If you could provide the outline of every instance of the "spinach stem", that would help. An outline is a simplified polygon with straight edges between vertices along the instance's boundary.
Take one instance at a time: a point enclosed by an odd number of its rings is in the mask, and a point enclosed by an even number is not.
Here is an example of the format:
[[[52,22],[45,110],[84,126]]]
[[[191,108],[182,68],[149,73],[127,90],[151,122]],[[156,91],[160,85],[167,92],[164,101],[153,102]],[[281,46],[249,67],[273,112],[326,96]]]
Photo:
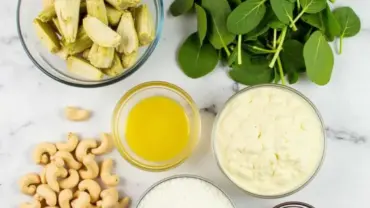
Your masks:
[[[263,48],[256,46],[251,46],[249,47],[253,47],[251,48],[262,52],[269,53],[274,53],[278,52],[275,50],[271,50]]]
[[[275,28],[274,30],[273,33],[274,31],[273,36],[273,48],[276,49],[276,41],[277,35],[277,31]]]
[[[337,1],[335,0],[330,0],[331,3],[335,3]]]
[[[291,26],[293,31],[297,31],[298,30],[295,24],[293,19],[289,16],[288,15],[289,21],[290,21],[292,25]],[[297,1],[298,1],[299,0],[297,0]]]
[[[229,49],[225,46],[223,47],[228,57],[231,55]]]
[[[238,65],[241,65],[242,63],[242,58],[241,49],[242,35],[238,35]]]
[[[282,49],[283,42],[284,42],[287,30],[287,27],[285,27],[282,32],[279,38],[280,40],[278,47],[276,50],[275,54],[269,66],[271,68],[273,68],[277,59],[278,59],[280,52]]]
[[[343,34],[340,38],[340,43],[339,50],[339,54],[342,54],[343,44]]]
[[[303,8],[302,10],[298,15],[293,21],[290,25],[291,29],[295,24],[302,16],[305,12],[307,8]]]
[[[301,8],[300,1],[301,0],[296,0],[297,4],[297,8],[300,9]],[[335,1],[336,0],[334,0],[334,1]]]
[[[278,57],[277,60],[278,67],[280,75],[280,78],[282,82],[282,85],[285,85],[286,84],[285,81],[283,69],[280,57]]]

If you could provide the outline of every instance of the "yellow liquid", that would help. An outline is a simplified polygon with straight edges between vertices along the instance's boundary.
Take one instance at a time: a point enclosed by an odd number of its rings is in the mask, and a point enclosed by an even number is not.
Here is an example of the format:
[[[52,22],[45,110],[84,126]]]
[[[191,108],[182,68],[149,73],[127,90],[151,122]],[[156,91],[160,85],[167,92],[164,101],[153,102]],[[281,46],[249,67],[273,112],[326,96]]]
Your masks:
[[[133,107],[128,116],[126,127],[126,136],[127,142],[132,151],[142,158],[149,161],[158,162],[169,160],[174,158],[180,154],[186,147],[189,141],[189,124],[187,116],[182,106],[175,101],[169,98],[161,96],[154,96],[145,99],[139,102]]]

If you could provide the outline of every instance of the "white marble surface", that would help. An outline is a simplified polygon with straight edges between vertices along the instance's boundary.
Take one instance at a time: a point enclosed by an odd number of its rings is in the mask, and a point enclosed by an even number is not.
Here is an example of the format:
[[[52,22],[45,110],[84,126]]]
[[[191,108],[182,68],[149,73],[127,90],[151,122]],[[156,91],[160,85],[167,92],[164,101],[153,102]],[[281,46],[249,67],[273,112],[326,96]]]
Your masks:
[[[192,80],[184,76],[177,66],[175,60],[176,49],[183,38],[195,30],[194,19],[187,17],[172,18],[167,15],[160,44],[143,68],[126,80],[108,87],[96,89],[82,89],[69,87],[58,83],[44,75],[35,67],[24,53],[16,33],[15,15],[16,1],[1,0],[0,16],[1,20],[0,45],[0,170],[0,199],[1,207],[12,208],[29,198],[20,194],[17,185],[17,179],[23,174],[33,171],[39,171],[39,167],[33,164],[30,157],[33,146],[42,141],[59,141],[69,131],[81,132],[86,137],[97,136],[99,132],[110,130],[110,120],[113,107],[122,94],[135,85],[145,81],[162,80],[177,84],[189,92],[201,108],[210,107],[208,111],[202,111],[203,119],[203,132],[202,141],[197,151],[186,163],[174,170],[164,173],[148,173],[132,167],[115,152],[111,155],[118,163],[118,171],[124,179],[120,189],[136,200],[154,182],[167,176],[179,173],[197,174],[210,179],[221,186],[232,198],[236,203],[237,207],[270,208],[279,202],[294,200],[304,201],[319,207],[347,208],[351,207],[358,208],[369,207],[370,189],[370,121],[370,85],[368,81],[370,60],[370,12],[370,0],[338,0],[337,5],[350,5],[359,15],[362,21],[362,31],[358,36],[345,40],[345,49],[343,55],[336,57],[332,81],[326,87],[319,87],[305,81],[293,86],[305,94],[315,103],[322,114],[328,130],[328,144],[325,162],[320,172],[313,182],[300,192],[289,197],[277,200],[267,200],[257,199],[246,195],[229,183],[217,168],[210,149],[209,140],[210,127],[215,113],[233,93],[234,83],[228,79],[223,70],[219,69],[203,79]],[[60,114],[65,105],[76,105],[85,107],[94,111],[94,116],[89,122],[76,124],[65,121]],[[165,0],[166,11],[172,0]]]

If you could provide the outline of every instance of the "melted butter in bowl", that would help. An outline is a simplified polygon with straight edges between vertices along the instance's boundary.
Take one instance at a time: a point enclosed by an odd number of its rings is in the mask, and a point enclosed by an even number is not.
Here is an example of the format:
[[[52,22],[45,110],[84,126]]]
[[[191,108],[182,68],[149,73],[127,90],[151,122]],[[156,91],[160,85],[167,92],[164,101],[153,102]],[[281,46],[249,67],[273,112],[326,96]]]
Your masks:
[[[163,96],[152,96],[144,99],[137,103],[131,110],[127,118],[126,131],[126,136],[127,142],[131,149],[139,156],[146,160],[154,162],[161,162],[173,159],[183,151],[187,147],[189,140],[189,120],[183,107],[174,100]]]
[[[120,153],[128,162],[137,167],[149,171],[164,171],[177,166],[186,160],[190,155],[198,143],[200,135],[200,119],[199,110],[190,96],[182,89],[172,84],[165,82],[147,82],[139,85],[129,90],[119,101],[114,111],[112,122],[114,140],[117,148]]]

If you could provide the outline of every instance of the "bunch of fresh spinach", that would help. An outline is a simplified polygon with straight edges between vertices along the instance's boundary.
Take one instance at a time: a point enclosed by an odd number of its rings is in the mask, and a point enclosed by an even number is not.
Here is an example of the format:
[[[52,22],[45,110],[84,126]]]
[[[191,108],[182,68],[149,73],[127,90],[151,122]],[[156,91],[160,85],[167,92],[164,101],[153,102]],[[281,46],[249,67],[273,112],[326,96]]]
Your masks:
[[[179,49],[178,58],[179,65],[184,73],[191,78],[198,78],[204,76],[212,71],[220,60],[230,66],[229,75],[232,79],[242,84],[251,85],[274,82],[285,84],[287,79],[290,84],[297,83],[300,73],[307,73],[308,78],[313,82],[319,85],[324,85],[329,82],[334,64],[334,55],[328,42],[334,41],[335,37],[339,38],[339,55],[342,51],[343,45],[343,38],[355,36],[360,30],[361,26],[360,19],[350,7],[343,7],[331,10],[329,2],[334,3],[335,0],[195,0],[175,0],[170,7],[171,15],[178,16],[195,9],[198,24],[197,31],[189,36]]]

